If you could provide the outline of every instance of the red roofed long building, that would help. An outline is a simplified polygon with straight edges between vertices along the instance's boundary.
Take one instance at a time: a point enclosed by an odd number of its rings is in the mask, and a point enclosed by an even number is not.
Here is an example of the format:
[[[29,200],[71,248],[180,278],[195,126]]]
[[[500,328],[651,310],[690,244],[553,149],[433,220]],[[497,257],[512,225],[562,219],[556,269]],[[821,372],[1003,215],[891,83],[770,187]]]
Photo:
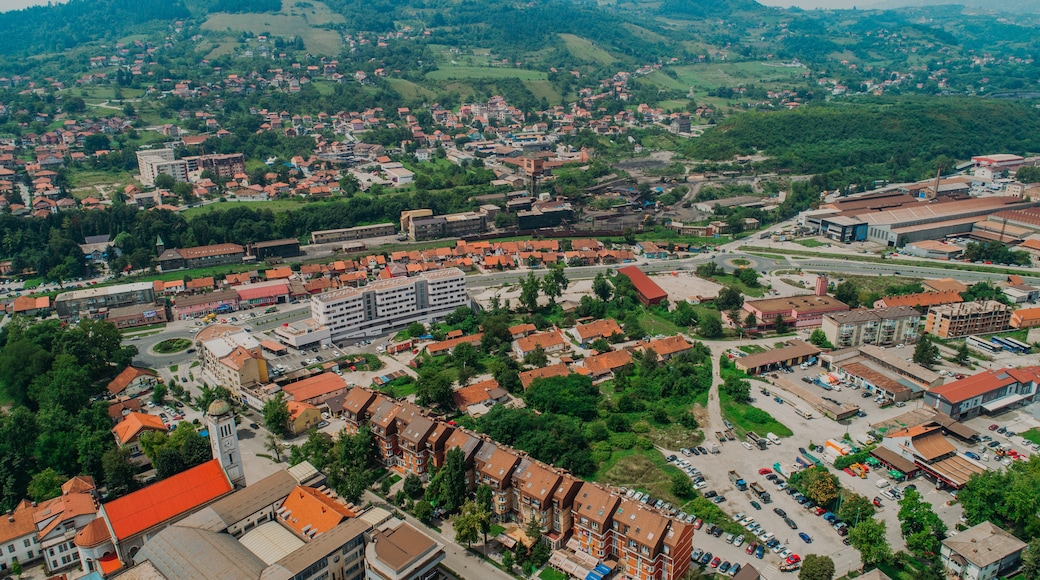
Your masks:
[[[629,266],[618,269],[618,273],[626,276],[631,280],[637,291],[641,302],[647,305],[652,305],[657,304],[668,297],[667,293],[644,273],[635,266]]]
[[[987,371],[928,390],[924,395],[924,405],[946,414],[956,420],[960,421],[987,413],[1001,412],[1014,405],[1024,405],[1036,400],[1038,382],[1040,384],[1040,367],[1033,366],[1016,369],[1000,369]]]

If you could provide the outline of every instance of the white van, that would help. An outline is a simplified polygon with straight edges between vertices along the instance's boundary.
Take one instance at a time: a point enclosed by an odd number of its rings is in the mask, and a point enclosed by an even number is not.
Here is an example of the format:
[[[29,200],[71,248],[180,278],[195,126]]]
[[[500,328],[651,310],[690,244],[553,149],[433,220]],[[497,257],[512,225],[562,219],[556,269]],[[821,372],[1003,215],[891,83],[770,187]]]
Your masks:
[[[884,479],[878,479],[875,483],[876,487],[880,489],[883,489],[889,486],[889,481],[888,481]]]
[[[771,443],[775,445],[779,445],[781,441],[780,442],[780,438],[776,435],[774,433],[770,432],[771,433],[767,433],[766,437]]]

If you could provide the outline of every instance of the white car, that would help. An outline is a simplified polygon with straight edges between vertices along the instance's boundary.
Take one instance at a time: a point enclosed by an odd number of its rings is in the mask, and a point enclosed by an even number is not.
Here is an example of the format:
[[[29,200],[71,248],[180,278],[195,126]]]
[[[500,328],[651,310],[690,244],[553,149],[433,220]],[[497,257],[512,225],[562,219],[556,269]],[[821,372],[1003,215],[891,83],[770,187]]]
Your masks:
[[[702,482],[695,483],[693,487],[698,490],[705,488],[708,484],[704,481],[700,481]]]
[[[732,518],[734,522],[738,522],[744,519],[745,515],[743,512],[739,512],[733,516],[732,517]]]
[[[744,535],[740,535],[734,540],[734,545],[738,547],[742,545],[745,541],[745,537]]]

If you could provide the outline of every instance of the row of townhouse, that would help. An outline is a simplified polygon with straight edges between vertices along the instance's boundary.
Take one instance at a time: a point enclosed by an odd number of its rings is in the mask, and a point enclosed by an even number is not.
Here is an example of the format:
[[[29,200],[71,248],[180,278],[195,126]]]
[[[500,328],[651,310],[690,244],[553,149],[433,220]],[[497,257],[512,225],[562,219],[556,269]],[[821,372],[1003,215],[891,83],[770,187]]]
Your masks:
[[[545,540],[564,557],[567,551],[586,553],[601,561],[616,559],[620,577],[643,580],[683,577],[689,567],[694,531],[692,525],[676,521],[659,511],[628,499],[616,490],[579,479],[566,472],[535,460],[523,453],[497,443],[483,436],[429,417],[419,406],[356,386],[344,396],[341,412],[348,435],[368,427],[373,434],[381,463],[389,468],[428,479],[431,466],[442,466],[448,451],[459,448],[465,456],[467,488],[471,493],[480,485],[488,485],[493,491],[493,517],[499,521],[515,521],[525,526],[532,520],[540,522]]]

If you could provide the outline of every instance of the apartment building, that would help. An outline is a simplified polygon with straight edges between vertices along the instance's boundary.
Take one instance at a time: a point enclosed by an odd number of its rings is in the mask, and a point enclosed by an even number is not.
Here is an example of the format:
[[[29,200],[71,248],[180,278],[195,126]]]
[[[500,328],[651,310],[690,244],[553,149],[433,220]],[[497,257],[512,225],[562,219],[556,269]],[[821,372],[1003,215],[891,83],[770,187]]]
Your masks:
[[[396,228],[394,223],[384,223],[357,227],[317,231],[311,233],[311,243],[315,244],[357,240],[369,238],[391,236],[396,235]]]
[[[434,429],[435,422],[424,416],[419,416],[412,419],[399,433],[399,446],[401,453],[397,460],[400,467],[410,474],[414,474],[424,480],[428,478],[431,450],[428,445],[429,438]]]
[[[156,177],[161,174],[171,175],[177,182],[188,182],[188,164],[183,160],[176,160],[172,149],[163,148],[151,150],[141,150],[136,152],[140,173],[140,180],[144,186],[154,187]]]
[[[944,339],[961,337],[978,334],[1001,332],[1009,329],[1012,313],[1012,308],[995,300],[968,302],[934,307],[929,310],[925,324],[924,331]]]
[[[603,560],[615,552],[612,532],[612,519],[621,499],[611,491],[596,484],[584,482],[574,500],[573,529],[578,551],[590,554]]]
[[[267,362],[263,357],[261,344],[249,333],[236,326],[216,325],[207,328],[197,334],[195,340],[201,371],[212,379],[213,383],[225,386],[238,396],[243,396],[243,390],[265,383],[269,380]]]
[[[462,237],[482,233],[487,230],[488,214],[483,211],[478,212],[464,212],[439,216],[427,215],[402,215],[402,231],[407,231],[410,239],[414,241],[432,240],[448,237]]]
[[[844,312],[829,313],[823,317],[821,328],[835,348],[845,348],[869,344],[884,346],[915,342],[920,329],[921,315],[915,308],[908,306],[889,307],[870,310],[860,309]]]
[[[333,341],[380,334],[393,329],[402,328],[415,321],[429,323],[450,313],[460,306],[466,306],[470,303],[466,290],[465,274],[457,267],[420,273],[417,277],[379,280],[360,288],[344,288],[313,296],[311,300],[312,320],[327,328]]]
[[[561,480],[561,476],[543,465],[529,459],[525,457],[521,459],[511,478],[511,484],[514,494],[513,502],[516,519],[524,525],[533,520],[538,522],[543,531],[549,531],[555,519],[554,506],[552,498]]]
[[[152,304],[156,302],[153,282],[142,282],[103,287],[95,287],[61,293],[55,299],[55,308],[60,318],[64,321],[69,321],[87,318],[104,319],[110,309],[135,305]]]
[[[654,580],[662,578],[683,578],[689,566],[693,532],[692,526],[671,520],[660,513],[628,499],[622,499],[612,518],[613,550],[627,578],[638,580]]]
[[[478,486],[485,484],[491,487],[493,494],[492,517],[497,520],[505,520],[509,518],[513,510],[514,493],[512,489],[512,475],[521,460],[517,455],[488,442],[484,442],[478,450],[475,459],[475,474]]]
[[[220,178],[224,180],[231,179],[237,174],[245,173],[245,161],[243,153],[235,153],[233,154],[213,154],[198,156],[191,156],[182,158],[186,165],[186,169],[189,173],[209,170],[213,172]]]
[[[164,272],[188,268],[188,269],[242,263],[245,253],[243,246],[231,243],[166,250],[157,258],[160,268]]]

